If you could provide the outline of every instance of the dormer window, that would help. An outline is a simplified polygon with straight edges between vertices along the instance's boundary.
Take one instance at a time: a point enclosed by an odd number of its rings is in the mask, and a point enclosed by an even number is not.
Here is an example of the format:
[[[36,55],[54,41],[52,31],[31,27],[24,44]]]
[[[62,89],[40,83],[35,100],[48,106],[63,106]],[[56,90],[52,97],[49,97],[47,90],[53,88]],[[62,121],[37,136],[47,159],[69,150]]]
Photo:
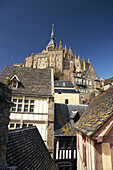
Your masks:
[[[62,91],[58,91],[58,94],[62,94]]]
[[[13,79],[12,83],[12,87],[13,89],[17,89],[18,87],[18,81]]]
[[[74,123],[75,123],[79,120],[81,116],[79,112],[77,111],[72,111],[72,113],[70,117],[73,121],[74,119]]]
[[[20,82],[19,78],[15,75],[11,78],[12,84],[12,89],[17,89],[18,87],[19,82]]]

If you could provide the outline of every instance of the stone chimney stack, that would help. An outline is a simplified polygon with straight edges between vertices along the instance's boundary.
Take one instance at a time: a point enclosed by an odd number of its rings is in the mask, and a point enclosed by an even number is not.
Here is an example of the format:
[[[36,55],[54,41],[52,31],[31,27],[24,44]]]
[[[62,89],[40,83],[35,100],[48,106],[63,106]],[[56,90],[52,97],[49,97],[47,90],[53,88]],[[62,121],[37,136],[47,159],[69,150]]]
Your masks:
[[[0,168],[1,170],[5,170],[7,165],[6,158],[6,154],[7,150],[6,146],[8,139],[8,132],[9,116],[10,112],[11,100],[10,102],[11,96],[11,90],[4,84],[0,82]]]

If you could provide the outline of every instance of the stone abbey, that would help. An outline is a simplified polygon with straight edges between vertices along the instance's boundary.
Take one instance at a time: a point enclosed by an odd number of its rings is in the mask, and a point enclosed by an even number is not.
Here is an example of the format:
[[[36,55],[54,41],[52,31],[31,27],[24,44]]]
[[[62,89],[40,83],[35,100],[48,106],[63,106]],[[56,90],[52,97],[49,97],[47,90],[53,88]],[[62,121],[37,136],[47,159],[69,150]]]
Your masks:
[[[66,44],[64,48],[60,40],[59,47],[55,44],[54,35],[54,30],[53,26],[55,25],[52,25],[52,30],[51,37],[50,41],[46,47],[46,50],[44,50],[40,53],[36,54],[33,54],[25,59],[24,66],[26,67],[30,67],[42,69],[46,69],[53,66],[54,72],[60,71],[62,74],[62,72],[66,73],[66,71],[70,72],[70,69],[73,69],[75,71],[81,71],[81,69],[85,70],[89,68],[90,62],[88,58],[88,62],[87,62],[79,57],[78,55],[78,59],[75,54],[74,56],[70,47],[69,50],[66,48]]]
[[[89,93],[91,93],[93,89],[94,90],[100,90],[100,80],[94,69],[93,65],[90,62],[89,57],[87,62],[85,60],[80,58],[80,56],[76,57],[76,55],[73,55],[71,48],[67,49],[66,44],[65,47],[63,47],[61,41],[60,42],[58,48],[56,44],[55,45],[54,34],[54,23],[52,26],[51,38],[50,41],[44,50],[40,53],[36,54],[34,53],[26,58],[24,64],[14,64],[14,66],[29,67],[33,68],[44,69],[53,68],[54,74],[59,73],[60,76],[55,80],[71,81],[77,90],[79,90],[81,103],[83,103],[88,100],[89,100]]]

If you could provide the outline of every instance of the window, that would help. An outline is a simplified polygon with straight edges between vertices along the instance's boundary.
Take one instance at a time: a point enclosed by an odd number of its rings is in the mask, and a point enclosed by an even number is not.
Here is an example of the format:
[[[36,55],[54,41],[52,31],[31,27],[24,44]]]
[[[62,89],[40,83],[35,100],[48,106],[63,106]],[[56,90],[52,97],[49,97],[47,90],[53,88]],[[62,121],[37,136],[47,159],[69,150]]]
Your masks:
[[[62,94],[62,92],[60,91],[58,91],[58,94]]]
[[[34,105],[30,105],[30,112],[32,112],[33,114],[34,110]]]
[[[34,103],[34,100],[30,100],[30,103]]]
[[[16,124],[16,128],[20,128],[20,124]]]
[[[28,112],[28,105],[24,105],[24,112]]]
[[[15,77],[12,81],[12,89],[17,89],[18,87],[18,82],[16,78]]]
[[[22,103],[22,99],[18,99],[18,103]]]
[[[23,124],[23,128],[26,128],[27,126],[27,124]]]
[[[18,81],[14,81],[12,82],[13,86],[11,87],[16,88],[17,82]]]
[[[65,104],[68,104],[68,99],[65,99]]]
[[[29,103],[29,100],[25,100],[25,103]]]
[[[13,102],[17,102],[17,99],[13,99]]]
[[[16,104],[14,104],[12,108],[12,112],[13,110],[15,113],[16,109]]]
[[[10,128],[14,128],[14,123],[11,123],[10,126]]]
[[[12,112],[29,112],[33,113],[34,112],[34,108],[35,100],[31,100],[25,99],[23,102],[23,99],[19,98],[21,99],[12,99],[13,104],[14,102],[12,109],[11,108]]]
[[[29,124],[28,127],[32,127],[33,125],[34,124]]]
[[[87,85],[91,85],[91,81],[89,80],[87,80]]]
[[[20,112],[22,111],[22,104],[18,104],[18,108],[17,111]]]

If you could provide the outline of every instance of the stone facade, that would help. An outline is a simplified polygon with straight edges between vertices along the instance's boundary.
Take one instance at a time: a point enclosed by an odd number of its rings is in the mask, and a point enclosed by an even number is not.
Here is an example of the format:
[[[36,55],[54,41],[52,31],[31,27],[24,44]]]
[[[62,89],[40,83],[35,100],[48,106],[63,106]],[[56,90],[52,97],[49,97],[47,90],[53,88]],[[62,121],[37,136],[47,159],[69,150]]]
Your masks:
[[[70,70],[71,66],[71,62],[72,63],[74,64],[75,60],[74,62],[75,55],[74,57],[71,49],[70,47],[69,50],[66,48],[66,44],[64,48],[60,40],[59,46],[58,48],[56,44],[55,44],[53,28],[52,29],[51,37],[50,41],[46,47],[46,50],[44,50],[40,53],[36,54],[31,54],[33,55],[29,56],[25,59],[24,66],[25,67],[31,67],[35,68],[46,69],[50,67],[53,67],[54,71],[55,72],[56,72],[60,71],[61,73],[65,71],[66,70]],[[69,79],[69,75],[67,76],[66,74],[67,78],[68,79]],[[22,66],[23,68],[23,65],[19,65]]]
[[[60,72],[64,74],[63,76],[58,79],[63,80],[69,80],[73,81],[73,71],[78,72],[82,70],[84,71],[89,69],[89,68],[91,64],[89,58],[87,62],[83,59],[80,58],[80,56],[76,57],[76,53],[74,56],[71,48],[67,49],[66,44],[64,48],[60,40],[59,47],[55,44],[53,28],[52,29],[51,37],[50,41],[46,47],[41,53],[35,54],[34,53],[30,56],[28,56],[25,60],[24,65],[20,64],[21,67],[31,67],[41,69],[46,69],[50,67],[53,67],[54,73],[59,71]]]
[[[73,75],[74,75],[73,80],[74,84],[76,87],[76,89],[80,91],[80,98],[81,104],[87,103],[86,104],[89,102],[89,95],[92,91],[97,90],[99,91],[101,87],[100,86],[100,81],[98,76],[95,71],[93,66],[90,63],[88,67],[90,67],[86,70],[83,70],[82,68],[82,70],[78,72],[74,72]]]
[[[7,86],[3,84],[0,81],[0,168],[1,170],[5,170],[6,164],[7,166],[6,159],[6,154],[7,150],[6,146],[8,138],[8,127],[9,119],[10,109],[9,111],[11,104],[10,100],[11,96],[11,93]]]
[[[47,137],[47,146],[50,153],[53,158],[54,144],[54,132],[53,134],[54,130],[54,98],[52,97],[50,98],[49,99],[49,107],[48,111],[49,109],[48,118],[48,125],[47,130],[48,128]]]

